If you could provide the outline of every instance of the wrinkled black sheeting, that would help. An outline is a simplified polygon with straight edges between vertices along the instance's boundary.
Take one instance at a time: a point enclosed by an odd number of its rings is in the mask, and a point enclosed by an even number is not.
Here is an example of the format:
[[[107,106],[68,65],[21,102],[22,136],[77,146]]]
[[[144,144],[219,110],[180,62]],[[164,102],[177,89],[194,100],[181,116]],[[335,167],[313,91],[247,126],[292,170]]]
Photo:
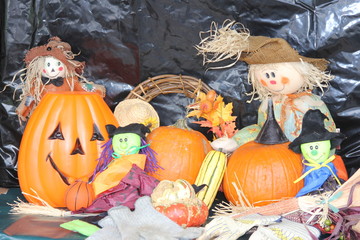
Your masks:
[[[360,1],[344,0],[276,0],[272,1],[254,0],[200,0],[196,1],[184,0],[135,0],[131,1],[109,0],[98,1],[80,0],[67,1],[49,0],[6,0],[0,2],[1,32],[0,88],[9,82],[18,70],[24,67],[23,58],[26,51],[32,47],[45,43],[48,38],[56,35],[71,44],[73,51],[82,53],[76,59],[86,62],[85,75],[89,80],[105,85],[107,89],[106,101],[112,109],[126,96],[132,88],[147,78],[163,74],[185,74],[200,78],[223,96],[227,102],[233,102],[238,126],[242,127],[256,122],[258,102],[246,103],[249,98],[245,93],[250,91],[251,87],[247,82],[247,65],[241,62],[229,69],[205,71],[208,66],[202,66],[202,60],[193,46],[199,42],[199,32],[209,29],[211,21],[220,23],[229,18],[241,22],[255,35],[285,38],[300,54],[311,57],[324,57],[330,61],[329,71],[336,76],[323,98],[328,105],[337,125],[347,137],[339,152],[343,157],[350,172],[358,168],[360,156],[359,97]],[[14,112],[17,103],[12,99],[13,87],[0,95],[1,105],[0,186],[12,186],[17,184],[12,176],[16,173],[16,159],[22,131]],[[151,102],[159,113],[162,125],[169,125],[185,115],[185,106],[190,100],[176,94],[165,96],[159,96]]]

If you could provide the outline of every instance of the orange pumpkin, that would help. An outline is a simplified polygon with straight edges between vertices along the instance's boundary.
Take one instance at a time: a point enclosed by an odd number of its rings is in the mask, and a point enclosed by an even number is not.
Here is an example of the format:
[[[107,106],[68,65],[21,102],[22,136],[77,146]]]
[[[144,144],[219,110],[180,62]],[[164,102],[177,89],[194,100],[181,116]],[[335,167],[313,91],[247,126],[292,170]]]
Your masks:
[[[54,207],[65,207],[65,194],[71,184],[78,180],[86,182],[92,174],[97,164],[97,159],[102,151],[101,147],[108,139],[108,137],[105,125],[109,124],[118,125],[115,117],[110,109],[104,101],[98,94],[85,92],[55,92],[53,93],[47,93],[42,99],[30,118],[27,124],[24,132],[19,150],[18,165],[18,170],[19,182],[21,190],[27,194],[36,195],[49,204]],[[39,200],[25,194],[26,199],[31,203],[42,204]]]
[[[242,191],[251,204],[258,206],[265,205],[284,198],[294,197],[303,186],[303,180],[295,184],[292,182],[302,175],[302,168],[301,155],[294,152],[287,148],[289,143],[285,143],[272,145],[266,145],[252,141],[239,147],[229,158],[228,165],[224,175],[223,188],[226,199],[235,204],[239,204],[240,200],[233,182]]]
[[[82,181],[76,181],[71,184],[66,192],[65,196],[65,200],[66,206],[70,211],[74,211],[78,210],[82,208],[86,208],[91,205],[95,198],[95,194],[93,189],[91,185],[86,182]]]
[[[296,183],[292,183],[302,175],[303,167],[300,154],[294,152],[288,148],[289,142],[275,119],[272,105],[272,101],[269,101],[268,113],[268,117],[256,139],[241,146],[233,152],[229,159],[227,168],[224,175],[223,186],[225,197],[234,204],[240,204],[242,196],[238,192],[236,188],[238,188],[252,205],[257,206],[266,205],[270,203],[288,198],[294,197],[303,186],[303,180]]]
[[[195,181],[203,161],[207,153],[212,149],[210,143],[203,134],[197,131],[183,129],[172,126],[164,126],[154,129],[147,137],[147,143],[149,143],[151,148],[156,152],[156,158],[159,165],[164,169],[159,169],[154,173],[149,174],[159,180],[169,180],[174,181],[178,179],[184,179],[193,184]]]

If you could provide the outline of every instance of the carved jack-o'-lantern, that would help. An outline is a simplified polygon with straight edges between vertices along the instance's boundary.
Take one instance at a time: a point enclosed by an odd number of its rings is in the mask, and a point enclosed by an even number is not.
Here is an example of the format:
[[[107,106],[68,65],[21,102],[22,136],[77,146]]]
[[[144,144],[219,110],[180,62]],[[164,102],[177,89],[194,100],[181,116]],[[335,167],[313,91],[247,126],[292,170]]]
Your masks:
[[[57,92],[46,94],[40,102],[28,122],[24,132],[19,151],[18,166],[18,172],[20,187],[23,192],[33,195],[37,195],[53,207],[65,207],[65,198],[66,192],[70,185],[76,181],[82,181],[87,182],[95,169],[97,163],[97,159],[102,151],[101,147],[108,139],[108,137],[105,125],[110,124],[117,125],[117,121],[110,109],[103,100],[100,95],[94,93],[80,92]],[[37,204],[41,204],[41,202],[33,197],[25,195],[26,199],[30,202]]]

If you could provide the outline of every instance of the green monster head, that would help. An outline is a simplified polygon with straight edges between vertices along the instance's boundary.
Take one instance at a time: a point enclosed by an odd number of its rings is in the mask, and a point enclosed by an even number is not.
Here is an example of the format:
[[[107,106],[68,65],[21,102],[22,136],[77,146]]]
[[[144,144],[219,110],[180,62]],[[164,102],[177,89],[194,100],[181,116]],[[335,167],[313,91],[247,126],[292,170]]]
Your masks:
[[[329,140],[325,140],[323,141],[318,141],[314,142],[304,143],[300,145],[301,152],[305,159],[310,162],[315,162],[320,164],[327,160],[330,156],[331,145],[331,141]]]
[[[136,154],[139,152],[141,144],[141,138],[138,134],[134,133],[120,133],[113,136],[112,143],[113,149],[115,154],[119,156],[123,155]]]

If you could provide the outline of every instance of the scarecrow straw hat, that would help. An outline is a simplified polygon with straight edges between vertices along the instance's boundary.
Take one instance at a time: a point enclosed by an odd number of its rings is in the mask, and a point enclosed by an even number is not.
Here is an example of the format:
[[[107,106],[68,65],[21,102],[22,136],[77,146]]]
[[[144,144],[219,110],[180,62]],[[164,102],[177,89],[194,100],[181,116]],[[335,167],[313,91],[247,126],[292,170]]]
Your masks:
[[[248,29],[247,29],[240,24],[230,20],[226,20],[220,29],[215,23],[212,23],[210,31],[203,32],[209,36],[202,38],[200,43],[196,46],[199,54],[203,56],[204,59],[203,64],[218,62],[228,59],[234,60],[234,62],[224,67],[213,67],[216,68],[232,67],[237,61],[243,61],[249,64],[264,64],[288,62],[299,62],[303,61],[312,64],[320,70],[325,71],[329,62],[322,58],[313,58],[301,56],[295,49],[293,49],[287,41],[281,38],[273,38],[262,36],[251,36]]]
[[[152,105],[147,102],[140,99],[127,99],[120,102],[116,107],[114,111],[115,118],[116,118],[120,126],[123,127],[132,123],[140,123],[146,126],[151,130],[155,129],[155,128],[159,127],[160,123],[159,115],[156,111],[152,106]]]
[[[27,66],[28,67],[31,62],[39,57],[47,57],[51,56],[59,60],[68,68],[71,73],[75,71],[79,74],[82,74],[85,64],[85,63],[74,60],[74,57],[78,54],[74,54],[71,50],[71,46],[67,42],[63,42],[59,37],[53,37],[49,39],[47,44],[30,49],[27,53],[24,60]]]

